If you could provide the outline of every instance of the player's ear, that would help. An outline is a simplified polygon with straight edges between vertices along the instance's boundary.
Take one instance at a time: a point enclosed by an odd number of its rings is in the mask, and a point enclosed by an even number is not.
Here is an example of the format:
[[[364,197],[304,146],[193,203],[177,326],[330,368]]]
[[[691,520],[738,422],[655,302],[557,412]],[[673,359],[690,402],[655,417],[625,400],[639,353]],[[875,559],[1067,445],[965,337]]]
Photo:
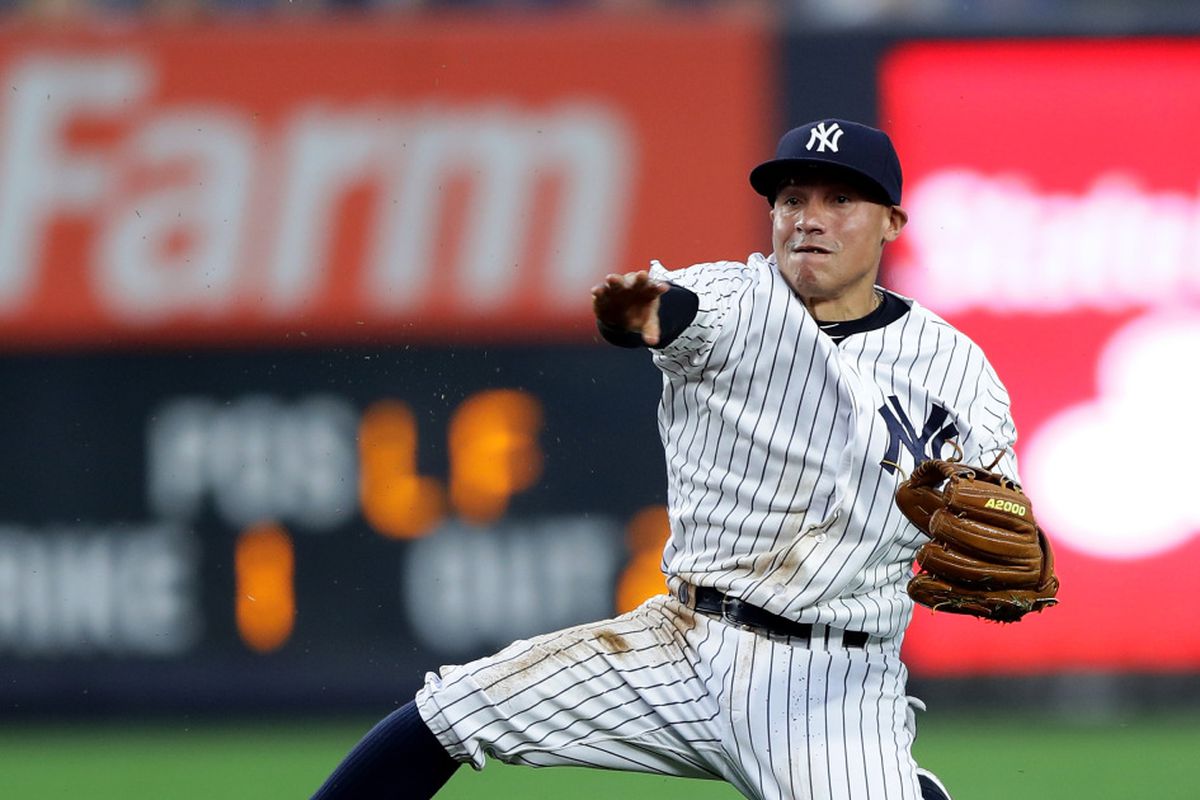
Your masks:
[[[896,205],[888,207],[884,230],[884,242],[890,242],[897,239],[908,220],[908,214],[904,209]]]

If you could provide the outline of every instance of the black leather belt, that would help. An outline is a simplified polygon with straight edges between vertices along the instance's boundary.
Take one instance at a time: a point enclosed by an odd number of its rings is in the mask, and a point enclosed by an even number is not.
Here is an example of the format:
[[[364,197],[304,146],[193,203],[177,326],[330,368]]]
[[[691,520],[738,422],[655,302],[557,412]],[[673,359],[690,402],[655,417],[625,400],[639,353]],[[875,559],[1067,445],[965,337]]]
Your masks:
[[[690,593],[695,596],[695,610],[718,617],[738,625],[759,629],[770,634],[799,638],[812,642],[813,624],[792,621],[769,612],[759,607],[748,604],[737,598],[726,595],[713,588],[686,586],[682,591],[682,600]],[[863,631],[842,631],[842,645],[847,648],[864,648],[869,635]]]

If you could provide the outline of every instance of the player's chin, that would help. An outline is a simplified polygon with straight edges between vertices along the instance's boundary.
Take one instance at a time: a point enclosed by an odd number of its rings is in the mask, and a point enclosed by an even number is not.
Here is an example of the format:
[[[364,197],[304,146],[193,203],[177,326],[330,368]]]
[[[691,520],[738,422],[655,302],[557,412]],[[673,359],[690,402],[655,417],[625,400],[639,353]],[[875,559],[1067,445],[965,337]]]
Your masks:
[[[834,254],[830,253],[808,252],[793,252],[787,254],[781,265],[784,272],[793,274],[799,278],[804,277],[814,280],[818,279],[822,274],[826,274],[833,270],[835,266]]]
[[[801,296],[822,296],[826,295],[825,286],[826,281],[822,279],[822,270],[809,261],[789,261],[781,266],[780,273],[788,284]]]

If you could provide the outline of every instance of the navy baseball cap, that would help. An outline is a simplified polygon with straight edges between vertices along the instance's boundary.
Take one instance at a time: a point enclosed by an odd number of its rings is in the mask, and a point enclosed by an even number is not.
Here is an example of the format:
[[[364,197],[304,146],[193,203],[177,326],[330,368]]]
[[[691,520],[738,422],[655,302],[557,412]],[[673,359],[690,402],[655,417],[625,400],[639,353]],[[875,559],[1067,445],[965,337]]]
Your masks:
[[[881,130],[847,120],[825,119],[800,126],[789,131],[780,139],[774,159],[760,164],[751,171],[749,178],[754,190],[773,202],[782,182],[800,167],[825,166],[843,169],[866,181],[871,187],[879,189],[879,199],[898,206],[901,201],[902,174],[899,160],[890,138]]]

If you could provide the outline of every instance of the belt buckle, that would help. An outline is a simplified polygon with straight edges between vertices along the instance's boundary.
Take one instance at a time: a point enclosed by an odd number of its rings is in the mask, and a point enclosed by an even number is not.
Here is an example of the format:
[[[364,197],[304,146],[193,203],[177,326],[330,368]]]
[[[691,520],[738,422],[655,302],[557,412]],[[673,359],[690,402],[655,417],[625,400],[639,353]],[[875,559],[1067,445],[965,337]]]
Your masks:
[[[720,613],[722,618],[725,622],[743,630],[753,630],[752,626],[738,619],[737,614],[739,609],[744,605],[743,601],[739,598],[724,594],[722,596]]]

